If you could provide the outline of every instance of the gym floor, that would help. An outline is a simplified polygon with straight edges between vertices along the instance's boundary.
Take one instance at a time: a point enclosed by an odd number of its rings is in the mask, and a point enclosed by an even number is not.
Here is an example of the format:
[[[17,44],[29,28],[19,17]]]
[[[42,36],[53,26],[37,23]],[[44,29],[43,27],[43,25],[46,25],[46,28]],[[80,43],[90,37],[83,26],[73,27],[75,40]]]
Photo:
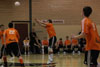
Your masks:
[[[84,58],[84,54],[79,55],[75,54],[76,55],[68,54],[65,55],[61,54],[57,55],[59,54],[55,54],[54,57],[54,61],[56,64],[54,65],[57,65],[53,67],[89,67],[83,64]],[[46,66],[47,65],[42,65],[47,62],[48,58],[48,55],[47,54],[43,55],[39,54],[34,54],[32,55],[23,55],[24,63],[25,63],[25,67],[48,67],[48,65]],[[16,64],[15,65],[15,66],[13,65],[15,64],[10,64],[10,63],[19,63],[17,58],[13,59],[15,60],[10,61],[9,58],[11,57],[8,57],[8,61],[9,65],[8,67],[12,67],[16,67]],[[21,67],[20,66],[19,64],[19,66],[17,65],[17,67]],[[100,59],[98,60],[99,62],[100,60]],[[52,67],[54,66],[49,66]],[[98,67],[99,67],[99,66],[98,65]]]

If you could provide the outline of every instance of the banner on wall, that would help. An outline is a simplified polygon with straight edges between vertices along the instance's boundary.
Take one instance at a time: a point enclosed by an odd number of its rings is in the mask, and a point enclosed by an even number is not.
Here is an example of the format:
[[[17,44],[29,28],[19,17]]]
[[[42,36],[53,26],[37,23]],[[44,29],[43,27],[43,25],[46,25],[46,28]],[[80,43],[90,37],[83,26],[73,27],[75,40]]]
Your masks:
[[[53,22],[53,24],[64,24],[64,20],[52,20]],[[43,22],[47,22],[47,20],[42,20]]]

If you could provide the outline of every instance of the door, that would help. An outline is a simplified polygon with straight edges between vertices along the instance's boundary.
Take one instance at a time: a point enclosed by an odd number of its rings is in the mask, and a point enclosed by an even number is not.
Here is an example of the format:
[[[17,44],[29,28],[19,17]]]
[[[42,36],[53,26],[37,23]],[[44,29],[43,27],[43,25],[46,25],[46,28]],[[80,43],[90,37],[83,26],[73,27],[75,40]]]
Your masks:
[[[19,33],[20,37],[19,44],[19,46],[21,50],[22,53],[24,48],[23,41],[27,36],[28,38],[28,31],[29,33],[28,27],[28,23],[19,23],[15,22],[14,24],[15,30],[16,28]]]

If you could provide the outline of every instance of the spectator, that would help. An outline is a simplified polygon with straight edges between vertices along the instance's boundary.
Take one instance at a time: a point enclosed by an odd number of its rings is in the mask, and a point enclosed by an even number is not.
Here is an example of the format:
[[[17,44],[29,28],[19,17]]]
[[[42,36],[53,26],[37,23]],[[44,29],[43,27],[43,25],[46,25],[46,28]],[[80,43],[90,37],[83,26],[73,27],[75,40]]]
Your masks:
[[[64,43],[64,54],[66,54],[66,52],[69,53],[71,53],[72,49],[71,51],[71,41],[69,40],[69,36],[66,36],[66,39]]]

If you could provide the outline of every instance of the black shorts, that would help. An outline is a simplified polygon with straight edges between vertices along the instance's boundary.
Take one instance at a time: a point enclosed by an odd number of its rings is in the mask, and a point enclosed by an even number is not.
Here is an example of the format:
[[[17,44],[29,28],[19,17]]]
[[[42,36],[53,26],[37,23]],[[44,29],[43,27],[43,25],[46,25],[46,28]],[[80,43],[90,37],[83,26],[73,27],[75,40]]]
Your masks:
[[[94,65],[98,65],[97,59],[98,61],[99,53],[100,51],[98,50],[92,50],[88,51],[88,53],[87,58],[88,56],[87,60],[88,62],[88,57],[91,63],[89,64]],[[90,55],[89,56],[89,54],[90,54]]]
[[[16,56],[18,57],[22,54],[20,54],[20,50],[17,42],[14,42],[7,45],[7,53],[12,53]]]
[[[63,46],[63,48],[67,48],[70,49],[71,47],[71,45],[66,45],[68,46]]]
[[[73,51],[79,51],[79,46],[78,45],[74,45],[73,47]]]
[[[57,40],[56,36],[53,36],[53,37],[49,39],[49,47],[52,48],[53,48]]]
[[[71,45],[68,45],[67,48],[71,48]]]
[[[79,46],[78,45],[74,45],[73,48],[79,48]]]

